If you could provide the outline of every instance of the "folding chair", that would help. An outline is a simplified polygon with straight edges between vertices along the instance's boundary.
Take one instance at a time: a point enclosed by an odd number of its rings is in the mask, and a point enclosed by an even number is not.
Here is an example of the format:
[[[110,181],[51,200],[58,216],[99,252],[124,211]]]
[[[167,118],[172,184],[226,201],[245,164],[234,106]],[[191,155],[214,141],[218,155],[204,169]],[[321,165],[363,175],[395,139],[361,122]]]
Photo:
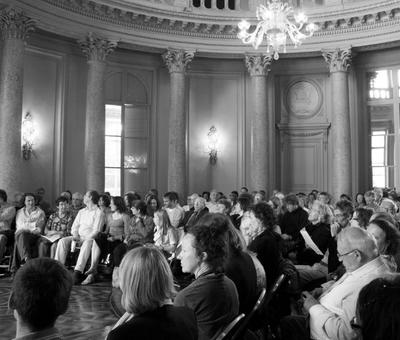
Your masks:
[[[225,327],[221,332],[215,339],[216,340],[226,340],[230,339],[235,329],[243,319],[246,316],[243,313],[238,316]]]

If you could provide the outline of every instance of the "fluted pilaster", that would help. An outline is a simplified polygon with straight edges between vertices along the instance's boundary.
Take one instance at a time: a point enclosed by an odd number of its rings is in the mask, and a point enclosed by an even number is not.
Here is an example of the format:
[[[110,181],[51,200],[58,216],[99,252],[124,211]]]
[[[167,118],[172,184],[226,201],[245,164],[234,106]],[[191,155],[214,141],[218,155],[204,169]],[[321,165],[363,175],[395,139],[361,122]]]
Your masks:
[[[269,140],[268,129],[269,119],[267,103],[267,77],[272,60],[272,56],[259,54],[257,55],[245,55],[245,63],[251,79],[253,110],[251,118],[251,161],[250,172],[252,189],[257,190],[266,190],[268,186],[268,150]]]
[[[330,51],[323,51],[322,54],[330,69],[330,78],[332,93],[332,139],[333,143],[332,166],[330,175],[331,179],[332,194],[335,200],[338,200],[341,194],[344,193],[348,195],[352,195],[352,189],[351,180],[352,176],[351,157],[351,142],[350,123],[349,100],[348,73],[347,71],[351,63],[351,48],[346,49],[337,49]]]
[[[182,50],[168,49],[162,56],[165,63],[168,68],[170,75],[170,89],[169,134],[169,150],[168,173],[168,190],[177,191],[181,199],[186,196],[186,142],[186,115],[185,108],[186,70],[188,65],[192,60],[195,52]]]
[[[115,48],[117,44],[89,33],[87,37],[83,40],[78,41],[82,51],[88,59],[87,93],[86,98],[85,154],[86,172],[86,185],[88,189],[97,190],[101,192],[104,191],[105,173],[105,111],[104,88],[104,80],[106,65],[106,58]]]
[[[1,37],[3,42],[2,60],[0,74],[0,188],[6,190],[11,197],[15,192],[23,190],[21,186],[22,176],[21,133],[22,109],[23,80],[24,52],[25,41],[30,33],[34,28],[34,22],[20,11],[13,8],[8,8],[0,13],[0,23]]]

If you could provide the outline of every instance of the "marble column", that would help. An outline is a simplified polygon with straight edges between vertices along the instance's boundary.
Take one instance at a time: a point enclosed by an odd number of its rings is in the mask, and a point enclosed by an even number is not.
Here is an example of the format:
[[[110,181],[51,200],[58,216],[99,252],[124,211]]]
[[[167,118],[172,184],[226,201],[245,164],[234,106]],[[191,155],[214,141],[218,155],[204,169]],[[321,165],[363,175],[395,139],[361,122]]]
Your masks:
[[[9,8],[0,13],[0,27],[3,47],[2,50],[2,60],[0,74],[0,189],[6,190],[12,201],[15,192],[25,190],[25,188],[21,187],[23,174],[22,169],[21,127],[22,117],[23,74],[25,41],[29,32],[34,29],[34,24],[32,20],[24,15],[21,11],[11,8]]]
[[[332,95],[332,140],[333,144],[332,151],[332,167],[330,172],[332,193],[333,199],[337,201],[342,193],[352,196],[352,188],[351,181],[352,177],[351,154],[350,114],[349,107],[348,69],[351,62],[351,48],[347,49],[336,49],[332,51],[323,51],[322,54],[330,69],[330,79]]]
[[[268,157],[269,137],[268,133],[269,127],[267,101],[267,77],[272,59],[272,56],[259,54],[260,55],[245,55],[245,63],[251,78],[251,98],[253,105],[253,110],[251,118],[251,163],[250,167],[251,187],[252,190],[268,190]]]
[[[168,164],[168,190],[178,192],[181,201],[185,199],[187,189],[186,172],[187,174],[186,163],[186,114],[185,110],[186,70],[188,65],[192,60],[195,52],[182,50],[168,49],[162,56],[165,63],[168,68],[170,75],[170,99],[169,122],[169,141]]]
[[[95,36],[90,33],[85,39],[78,42],[83,52],[88,57],[88,71],[87,82],[86,105],[85,132],[85,160],[86,186],[88,190],[96,190],[100,192],[104,192],[105,172],[105,111],[104,88],[104,79],[106,67],[106,57],[116,48],[116,43]]]

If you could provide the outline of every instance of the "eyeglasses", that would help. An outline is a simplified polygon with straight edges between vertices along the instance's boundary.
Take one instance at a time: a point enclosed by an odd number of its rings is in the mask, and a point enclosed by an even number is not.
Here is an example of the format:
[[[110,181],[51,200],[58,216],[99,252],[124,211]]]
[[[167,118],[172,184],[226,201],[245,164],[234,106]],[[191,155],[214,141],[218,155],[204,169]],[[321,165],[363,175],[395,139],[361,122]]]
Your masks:
[[[346,253],[342,254],[341,255],[338,251],[337,254],[337,255],[339,259],[356,251],[360,251],[358,249],[354,249]]]
[[[350,324],[351,328],[354,329],[361,329],[362,327],[362,326],[358,324],[358,320],[356,316],[355,316],[351,319]]]

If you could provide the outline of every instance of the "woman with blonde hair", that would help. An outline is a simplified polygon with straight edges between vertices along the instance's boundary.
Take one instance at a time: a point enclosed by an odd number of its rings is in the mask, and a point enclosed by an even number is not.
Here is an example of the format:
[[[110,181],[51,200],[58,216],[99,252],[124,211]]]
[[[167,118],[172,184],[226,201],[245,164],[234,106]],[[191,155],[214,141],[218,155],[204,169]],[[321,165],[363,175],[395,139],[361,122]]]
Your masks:
[[[154,221],[155,227],[154,238],[154,242],[157,247],[169,255],[171,255],[175,250],[177,243],[177,236],[175,231],[170,222],[168,214],[165,210],[159,210],[154,213]]]
[[[177,307],[172,305],[174,290],[172,273],[167,261],[161,251],[151,244],[130,250],[123,258],[120,268],[120,285],[122,292],[121,303],[126,312],[117,323],[108,335],[107,340],[139,339],[192,340],[196,340],[198,336],[197,324],[194,312],[186,307]]]

